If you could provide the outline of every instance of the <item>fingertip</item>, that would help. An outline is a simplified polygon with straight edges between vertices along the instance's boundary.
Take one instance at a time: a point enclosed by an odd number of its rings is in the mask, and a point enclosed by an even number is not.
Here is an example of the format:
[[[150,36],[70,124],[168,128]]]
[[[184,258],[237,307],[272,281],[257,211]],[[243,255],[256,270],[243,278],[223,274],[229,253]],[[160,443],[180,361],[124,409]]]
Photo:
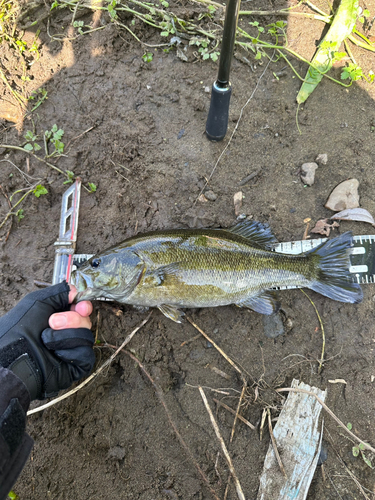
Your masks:
[[[82,301],[72,306],[71,309],[79,314],[84,317],[88,316],[92,313],[93,309],[92,303],[88,301]]]
[[[75,286],[71,284],[69,284],[70,289],[69,294],[69,303],[72,303],[74,299],[77,294],[77,291]]]

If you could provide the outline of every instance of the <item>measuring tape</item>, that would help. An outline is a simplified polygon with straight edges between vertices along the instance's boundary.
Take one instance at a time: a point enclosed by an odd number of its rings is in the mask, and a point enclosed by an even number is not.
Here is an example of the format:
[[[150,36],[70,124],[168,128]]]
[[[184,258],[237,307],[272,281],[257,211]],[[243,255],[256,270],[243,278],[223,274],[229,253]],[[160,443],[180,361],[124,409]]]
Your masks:
[[[53,279],[53,285],[64,280],[70,281],[71,272],[93,256],[93,254],[74,254],[77,235],[80,192],[81,183],[78,179],[64,194],[63,197],[60,224],[59,238],[56,243],[56,252]],[[349,249],[350,257],[350,264],[349,271],[351,275],[352,281],[360,284],[375,283],[375,235],[367,235],[363,236],[353,236],[353,246]],[[300,241],[279,243],[273,249],[275,252],[294,255],[304,253],[318,246],[327,240],[327,238],[318,238],[313,240],[304,240]],[[289,285],[277,287],[277,289],[293,289],[298,287]]]

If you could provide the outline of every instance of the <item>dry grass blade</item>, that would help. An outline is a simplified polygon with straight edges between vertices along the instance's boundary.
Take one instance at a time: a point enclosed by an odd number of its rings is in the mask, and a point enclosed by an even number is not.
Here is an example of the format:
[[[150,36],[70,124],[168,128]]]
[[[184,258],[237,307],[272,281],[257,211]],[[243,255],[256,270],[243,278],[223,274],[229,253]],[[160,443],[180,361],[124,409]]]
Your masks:
[[[299,290],[308,298],[308,299],[312,305],[318,318],[318,319],[322,333],[322,349],[321,358],[319,361],[319,363],[318,373],[319,375],[323,366],[325,349],[325,332],[323,323],[317,308],[312,300],[306,292],[302,289]]]
[[[281,471],[283,475],[287,478],[287,473],[286,475],[285,469],[282,463],[277,447],[276,441],[273,432],[271,420],[271,416],[269,408],[267,408],[268,426],[272,444],[275,455]]]
[[[247,387],[247,383],[245,380],[243,386],[241,393],[238,403],[237,408],[235,415],[235,417],[232,428],[230,440],[230,442],[231,444],[234,436],[234,435],[237,419],[238,419],[240,415],[239,414],[240,409],[244,395],[245,392]]]
[[[36,413],[56,404],[56,403],[65,399],[77,392],[86,385],[107,367],[124,347],[128,344],[135,334],[147,323],[151,316],[152,310],[145,319],[129,334],[121,345],[103,364],[103,365],[76,387],[70,391],[54,399],[43,405],[28,411],[27,414],[28,416],[32,414]]]
[[[205,474],[200,467],[194,457],[192,453],[179,432],[176,425],[173,420],[170,412],[164,400],[163,390],[157,385],[140,361],[132,354],[129,351],[125,350],[124,351],[131,359],[137,363],[145,375],[149,380],[153,386],[157,396],[159,399],[167,415],[169,421],[176,435],[187,454],[194,464],[204,481],[216,500],[220,500],[215,492],[210,485],[209,481]]]
[[[236,411],[221,401],[214,398],[213,397],[213,401],[217,404],[221,406],[234,415],[236,415]],[[242,416],[238,414],[238,419],[244,423],[246,425],[253,430],[254,430],[257,428]]]
[[[315,394],[313,392],[302,389],[289,387],[290,388],[284,388],[276,389],[276,392],[299,392],[307,394],[313,396],[321,405],[332,418],[355,440],[363,445],[364,449],[366,449],[374,453],[375,453],[375,449],[367,443],[363,441],[359,438],[345,426],[345,425],[319,397]]]
[[[191,323],[193,327],[197,329],[218,351],[228,362],[241,376],[244,381],[245,379],[243,373],[241,370],[227,355],[207,334],[199,327],[187,316],[185,316],[187,320]]]
[[[228,463],[228,465],[234,481],[237,494],[239,500],[246,500],[244,495],[239,481],[234,469],[232,461],[225,444],[213,414],[209,405],[206,397],[202,387],[198,387],[205,406],[210,418],[213,427],[216,435],[220,443],[225,457]]]

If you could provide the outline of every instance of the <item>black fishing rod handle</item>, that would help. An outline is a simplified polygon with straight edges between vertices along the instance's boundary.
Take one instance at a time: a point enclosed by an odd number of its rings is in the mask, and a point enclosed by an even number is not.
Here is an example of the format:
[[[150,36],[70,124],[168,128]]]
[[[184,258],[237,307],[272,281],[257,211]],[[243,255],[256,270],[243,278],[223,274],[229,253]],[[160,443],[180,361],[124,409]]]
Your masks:
[[[227,129],[229,116],[229,107],[232,88],[229,82],[228,87],[220,88],[215,81],[212,87],[212,90],[210,107],[206,124],[206,134],[209,140],[214,141],[220,141],[225,137]]]

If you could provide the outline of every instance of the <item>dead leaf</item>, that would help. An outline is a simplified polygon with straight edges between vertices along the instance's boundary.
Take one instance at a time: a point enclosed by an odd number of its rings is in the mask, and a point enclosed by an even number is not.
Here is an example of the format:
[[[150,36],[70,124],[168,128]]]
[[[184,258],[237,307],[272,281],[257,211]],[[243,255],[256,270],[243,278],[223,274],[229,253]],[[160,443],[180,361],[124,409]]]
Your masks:
[[[353,208],[351,209],[347,209],[340,212],[332,216],[331,219],[345,220],[366,222],[371,224],[375,227],[375,221],[371,214],[367,210],[360,208]]]
[[[328,380],[329,383],[335,384],[339,383],[346,384],[348,383],[343,379],[336,379],[332,380]]]
[[[333,229],[337,227],[339,227],[339,225],[336,221],[331,224],[328,223],[328,219],[322,219],[317,222],[315,226],[310,232],[313,233],[320,234],[328,237],[330,233],[331,229]]]

